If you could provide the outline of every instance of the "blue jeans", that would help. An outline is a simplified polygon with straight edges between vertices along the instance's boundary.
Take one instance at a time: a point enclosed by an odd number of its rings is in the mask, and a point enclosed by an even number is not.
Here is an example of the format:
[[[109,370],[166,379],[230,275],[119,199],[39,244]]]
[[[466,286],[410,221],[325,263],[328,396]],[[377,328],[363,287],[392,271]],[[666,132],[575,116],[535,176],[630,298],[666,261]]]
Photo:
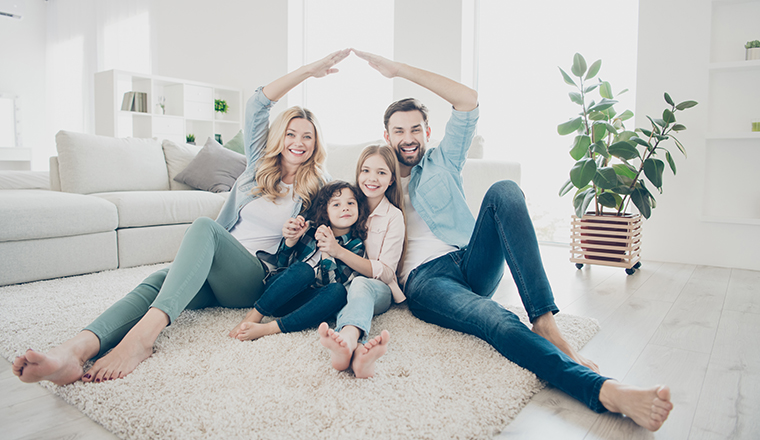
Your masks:
[[[359,343],[363,344],[367,341],[373,316],[381,314],[388,310],[390,306],[392,298],[392,294],[389,286],[380,280],[363,277],[357,277],[351,283],[348,290],[347,303],[338,314],[336,326],[336,331],[339,331],[347,325],[351,325],[357,328],[361,331],[361,335],[359,339]]]
[[[334,318],[336,314],[346,303],[346,288],[341,283],[333,283],[320,287],[312,287],[315,277],[315,272],[312,266],[303,262],[296,262],[281,272],[273,276],[267,283],[266,289],[254,306],[263,316],[280,316],[276,321],[280,329],[284,333],[299,331],[316,326],[322,322]]]
[[[509,267],[531,322],[546,313],[558,312],[540,256],[538,244],[522,191],[512,180],[494,183],[485,196],[470,241],[465,249],[454,251],[417,267],[408,275],[405,290],[411,312],[421,320],[476,336],[486,341],[512,362],[534,373],[540,378],[599,412],[607,411],[598,399],[603,381],[608,379],[577,363],[544,338],[538,335],[521,322],[516,315],[491,299],[502,277],[505,262]]]

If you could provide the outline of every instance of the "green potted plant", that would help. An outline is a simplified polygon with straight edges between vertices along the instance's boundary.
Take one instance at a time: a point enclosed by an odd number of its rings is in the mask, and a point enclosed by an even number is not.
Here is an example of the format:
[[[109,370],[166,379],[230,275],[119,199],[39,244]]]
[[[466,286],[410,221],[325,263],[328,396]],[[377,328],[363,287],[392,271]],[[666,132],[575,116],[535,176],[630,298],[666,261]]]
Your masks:
[[[222,114],[227,113],[229,108],[227,103],[226,100],[219,99],[215,99],[215,112]]]
[[[745,45],[746,52],[745,57],[746,60],[760,60],[760,40],[755,40],[751,41],[748,41]]]
[[[195,138],[194,134],[187,134],[186,137],[186,143],[190,144],[195,145]]]
[[[575,134],[569,153],[576,162],[571,168],[569,177],[558,193],[563,196],[575,189],[573,204],[575,211],[571,260],[580,268],[584,262],[625,267],[629,274],[639,266],[639,253],[641,217],[649,218],[657,202],[646,185],[647,181],[662,193],[664,163],[657,155],[662,154],[675,175],[676,165],[671,154],[665,147],[665,142],[671,140],[685,156],[684,146],[673,134],[687,129],[684,125],[676,123],[675,113],[697,105],[696,101],[686,101],[676,104],[668,94],[663,94],[667,105],[660,119],[647,116],[652,126],[648,129],[626,130],[624,123],[634,116],[630,109],[618,114],[613,107],[617,102],[609,82],[596,78],[601,66],[601,59],[588,66],[582,55],[575,54],[570,75],[560,68],[564,81],[577,89],[569,94],[571,101],[580,106],[582,111],[574,118],[557,126],[559,135]],[[638,210],[638,214],[627,212],[631,201]],[[592,92],[598,93],[601,99],[597,102],[591,96]]]

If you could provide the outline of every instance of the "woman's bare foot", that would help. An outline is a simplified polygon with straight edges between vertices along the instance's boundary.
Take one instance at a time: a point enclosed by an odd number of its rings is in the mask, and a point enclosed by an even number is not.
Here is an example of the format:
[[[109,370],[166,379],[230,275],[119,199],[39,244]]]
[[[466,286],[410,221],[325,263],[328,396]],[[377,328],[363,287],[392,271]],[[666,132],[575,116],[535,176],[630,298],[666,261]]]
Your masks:
[[[600,401],[609,411],[626,415],[639,425],[651,431],[657,431],[668,418],[669,412],[674,408],[671,401],[670,390],[667,386],[656,386],[649,388],[643,388],[622,384],[613,380],[606,380],[602,386],[600,393]]]
[[[40,353],[30,349],[23,355],[16,358],[12,365],[12,371],[22,382],[31,383],[47,380],[57,385],[63,385],[75,382],[82,377],[84,362],[98,354],[100,346],[100,341],[91,331],[82,331],[75,337],[52,349],[46,354]]]
[[[532,328],[533,332],[545,338],[560,350],[566,354],[576,362],[589,368],[595,372],[600,373],[599,367],[592,361],[587,359],[579,354],[569,343],[564,337],[557,326],[552,312],[548,312],[535,320]]]
[[[240,329],[236,338],[241,341],[254,340],[264,336],[281,333],[279,326],[276,321],[271,321],[265,324],[250,322],[244,322],[240,324]]]
[[[343,335],[329,328],[328,324],[323,321],[318,328],[318,332],[320,336],[320,343],[331,352],[331,363],[332,367],[339,371],[343,371],[349,368],[354,350],[357,344],[358,334],[355,338],[343,338]]]
[[[380,335],[370,340],[366,343],[356,348],[354,352],[352,364],[351,365],[355,375],[358,378],[368,378],[374,376],[376,359],[377,360],[387,352],[390,337],[388,330],[383,330]]]
[[[260,323],[264,316],[254,308],[249,311],[245,317],[234,329],[229,332],[229,336],[233,338],[237,338],[240,332],[242,324],[247,322],[252,323]]]

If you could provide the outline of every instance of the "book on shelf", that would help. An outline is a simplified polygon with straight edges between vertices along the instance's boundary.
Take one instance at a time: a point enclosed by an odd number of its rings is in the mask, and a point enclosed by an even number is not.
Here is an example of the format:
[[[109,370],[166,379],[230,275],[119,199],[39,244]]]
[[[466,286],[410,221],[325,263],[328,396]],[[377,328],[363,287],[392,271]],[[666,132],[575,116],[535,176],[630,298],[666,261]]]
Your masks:
[[[143,92],[138,92],[130,91],[124,93],[121,109],[123,111],[128,111],[141,112],[145,113],[148,111],[147,106],[147,93]]]

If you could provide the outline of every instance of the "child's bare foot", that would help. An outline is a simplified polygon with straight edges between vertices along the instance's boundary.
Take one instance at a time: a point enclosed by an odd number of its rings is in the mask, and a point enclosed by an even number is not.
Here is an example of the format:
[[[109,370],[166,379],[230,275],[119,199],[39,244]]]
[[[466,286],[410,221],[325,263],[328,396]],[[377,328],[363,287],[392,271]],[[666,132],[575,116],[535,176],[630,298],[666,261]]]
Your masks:
[[[566,354],[576,362],[589,368],[595,372],[600,373],[599,367],[592,361],[580,355],[569,343],[564,337],[557,326],[553,314],[549,312],[536,319],[533,323],[533,332],[545,338],[560,350]]]
[[[352,368],[357,378],[368,378],[374,376],[375,364],[376,360],[383,356],[387,351],[390,337],[388,330],[383,330],[379,336],[377,336],[355,350],[352,363]]]
[[[237,338],[240,333],[241,327],[242,324],[247,322],[252,323],[260,323],[264,316],[253,307],[247,314],[243,320],[234,328],[229,333],[229,337],[233,338]]]
[[[244,322],[240,324],[240,329],[236,337],[239,340],[243,341],[250,340],[254,340],[264,336],[281,333],[279,326],[276,321],[271,321],[265,324],[250,322]]]
[[[332,367],[339,371],[345,370],[350,366],[352,355],[357,342],[350,344],[351,339],[345,340],[341,334],[329,328],[328,324],[323,321],[318,328],[318,332],[320,336],[320,343],[331,352],[331,363]]]
[[[46,354],[40,353],[30,349],[23,355],[16,358],[12,365],[13,374],[19,377],[22,382],[29,383],[38,382],[43,380],[47,380],[57,385],[63,385],[75,382],[81,378],[83,373],[83,363],[85,362],[78,359],[70,352],[56,347]]]
[[[667,386],[655,386],[647,389],[619,383],[613,380],[606,380],[602,386],[600,393],[600,401],[609,411],[626,415],[639,425],[651,431],[657,431],[668,418],[669,412],[674,408],[671,401],[670,390]]]

